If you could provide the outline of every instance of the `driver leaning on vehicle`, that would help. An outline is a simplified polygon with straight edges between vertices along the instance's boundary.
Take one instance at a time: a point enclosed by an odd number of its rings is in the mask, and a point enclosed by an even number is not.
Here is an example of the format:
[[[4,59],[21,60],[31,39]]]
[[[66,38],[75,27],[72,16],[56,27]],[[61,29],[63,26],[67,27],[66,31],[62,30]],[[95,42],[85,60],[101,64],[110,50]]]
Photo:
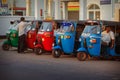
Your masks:
[[[108,47],[113,48],[114,46],[115,37],[114,33],[111,29],[110,26],[106,26],[105,29],[106,30],[102,32],[102,41],[101,54],[106,55],[107,53],[107,49]]]

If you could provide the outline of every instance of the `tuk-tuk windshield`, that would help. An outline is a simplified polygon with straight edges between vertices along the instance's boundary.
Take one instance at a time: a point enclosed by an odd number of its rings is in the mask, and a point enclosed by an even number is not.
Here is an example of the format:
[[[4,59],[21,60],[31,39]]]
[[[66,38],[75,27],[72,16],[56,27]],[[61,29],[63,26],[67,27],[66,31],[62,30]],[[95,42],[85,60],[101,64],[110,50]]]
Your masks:
[[[69,26],[61,26],[60,28],[60,32],[64,33],[65,32],[71,32],[72,31],[72,27],[74,26],[71,25]]]
[[[100,26],[96,25],[94,26],[86,26],[83,32],[83,33],[87,33],[96,34],[100,33]]]
[[[52,31],[52,23],[50,22],[43,22],[40,28],[40,31]]]
[[[83,31],[82,36],[87,37],[91,34],[99,34],[100,32],[100,26],[98,25],[87,25]]]

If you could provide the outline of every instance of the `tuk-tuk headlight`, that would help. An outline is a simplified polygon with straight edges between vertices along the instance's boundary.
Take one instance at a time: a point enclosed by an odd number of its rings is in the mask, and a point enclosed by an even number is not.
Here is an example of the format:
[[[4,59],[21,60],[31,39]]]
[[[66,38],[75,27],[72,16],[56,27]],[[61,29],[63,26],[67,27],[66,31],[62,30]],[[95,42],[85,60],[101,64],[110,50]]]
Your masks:
[[[96,43],[97,42],[96,39],[91,39],[90,42],[92,43]]]
[[[28,34],[28,38],[31,38],[32,37],[30,33]]]
[[[67,38],[68,38],[68,39],[72,37],[68,35],[64,37]]]
[[[42,38],[42,41],[44,41],[44,38]]]
[[[53,48],[55,44],[53,42],[52,46]]]
[[[79,40],[80,43],[82,41],[80,37]]]
[[[60,43],[60,39],[58,39],[58,45]]]

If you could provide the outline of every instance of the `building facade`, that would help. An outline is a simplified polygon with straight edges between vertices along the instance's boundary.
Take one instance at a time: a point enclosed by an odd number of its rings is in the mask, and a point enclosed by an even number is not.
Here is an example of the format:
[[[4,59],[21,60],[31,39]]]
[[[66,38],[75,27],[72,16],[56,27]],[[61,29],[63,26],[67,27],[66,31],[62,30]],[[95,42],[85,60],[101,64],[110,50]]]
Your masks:
[[[49,17],[54,19],[75,20],[84,20],[88,19],[95,20],[105,20],[120,21],[120,0],[5,0],[0,0],[1,7],[0,8],[0,12],[2,12],[3,10],[4,14],[5,14],[4,10],[1,9],[6,7],[3,6],[2,8],[3,1],[4,1],[4,4],[7,4],[7,10],[6,10],[9,15],[14,16],[18,15],[21,16],[34,16],[36,20],[37,19],[46,19],[44,18]]]

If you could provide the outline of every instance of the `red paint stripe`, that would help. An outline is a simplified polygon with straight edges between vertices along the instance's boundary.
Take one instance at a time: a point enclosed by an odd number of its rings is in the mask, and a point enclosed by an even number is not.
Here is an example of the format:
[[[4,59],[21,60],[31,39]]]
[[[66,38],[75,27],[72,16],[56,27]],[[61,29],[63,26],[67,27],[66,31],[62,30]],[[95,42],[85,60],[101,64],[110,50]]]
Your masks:
[[[79,8],[79,6],[68,6],[68,8]]]
[[[26,10],[26,8],[24,7],[14,7],[13,10]]]

